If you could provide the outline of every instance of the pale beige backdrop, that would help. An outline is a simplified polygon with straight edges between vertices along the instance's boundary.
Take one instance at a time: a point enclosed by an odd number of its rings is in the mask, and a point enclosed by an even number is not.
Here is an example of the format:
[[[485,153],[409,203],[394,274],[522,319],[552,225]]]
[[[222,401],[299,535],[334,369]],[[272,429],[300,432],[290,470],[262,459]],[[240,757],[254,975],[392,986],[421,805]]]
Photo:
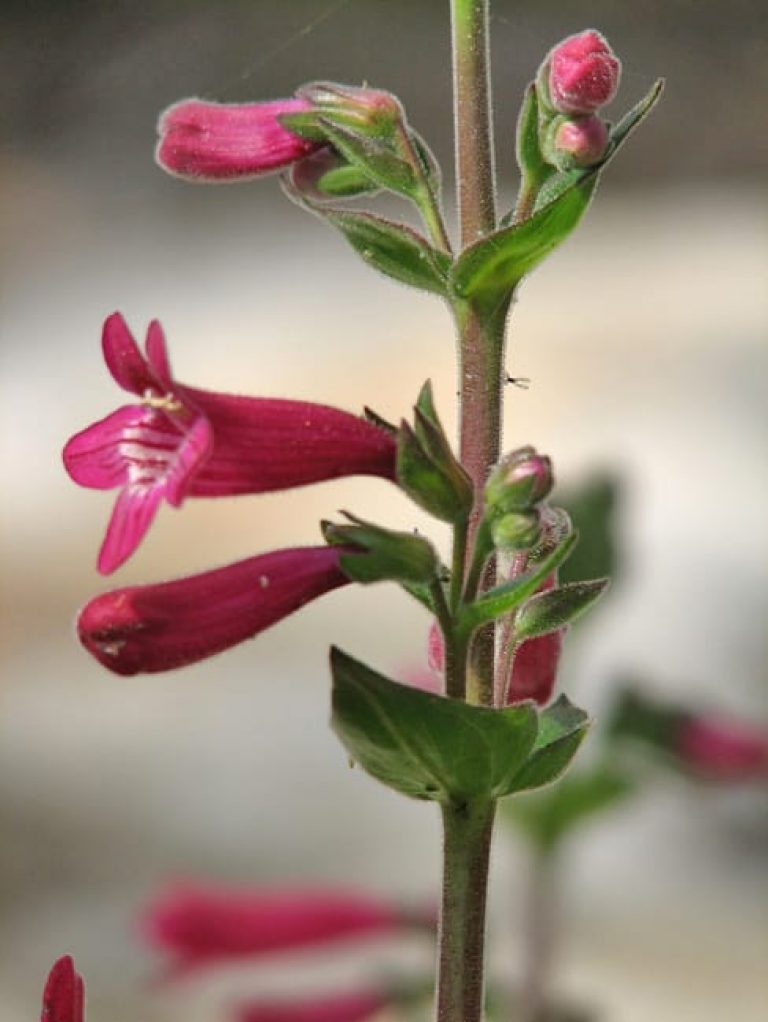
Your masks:
[[[430,808],[404,801],[351,770],[329,729],[326,648],[331,640],[391,674],[419,665],[428,621],[389,588],[338,592],[253,642],[183,673],[134,679],[110,677],[77,648],[71,625],[78,605],[104,586],[93,565],[112,497],[76,489],[62,472],[59,451],[65,438],[122,401],[100,361],[98,339],[103,316],[119,308],[140,335],[150,317],[163,320],[178,377],[199,387],[313,399],[399,418],[429,376],[447,420],[453,420],[454,362],[448,314],[436,299],[393,285],[354,260],[341,239],[282,200],[275,180],[218,189],[188,186],[163,176],[151,163],[154,118],[162,105],[192,92],[232,99],[283,94],[310,77],[367,80],[399,90],[417,125],[450,163],[446,3],[303,3],[7,4],[0,34],[5,140],[0,169],[2,232],[2,686],[0,690],[0,1006],[3,1022],[36,1019],[42,978],[54,957],[69,949],[88,978],[92,1022],[212,1022],[221,1017],[222,989],[204,984],[160,994],[146,984],[154,965],[133,931],[136,908],[167,878],[180,875],[283,884],[294,879],[349,882],[412,898],[436,890],[438,827]],[[515,4],[498,0],[495,27],[499,156],[506,192],[512,188],[512,129],[518,95],[542,53],[559,37],[593,23],[604,30],[626,61],[621,105],[628,106],[663,72],[670,80],[664,105],[626,150],[578,234],[524,285],[511,325],[509,370],[532,379],[530,391],[509,390],[506,417],[508,443],[531,442],[552,454],[565,482],[597,466],[620,468],[628,486],[624,537],[630,570],[595,628],[567,657],[568,690],[591,708],[600,708],[609,676],[625,668],[653,678],[659,695],[694,697],[766,723],[766,428],[764,131],[757,128],[766,64],[758,4],[703,5]],[[757,1022],[765,1017],[765,794],[756,790],[701,795],[672,784],[574,846],[560,987],[613,1022]],[[317,520],[342,508],[407,527],[428,524],[383,481],[346,481],[283,494],[163,509],[143,547],[113,583],[160,579],[209,567],[270,548],[318,541]],[[491,903],[498,968],[515,969],[514,920],[522,892],[522,853],[500,840]],[[229,977],[231,989],[280,984],[282,970]],[[430,961],[419,943],[402,955],[409,969]]]

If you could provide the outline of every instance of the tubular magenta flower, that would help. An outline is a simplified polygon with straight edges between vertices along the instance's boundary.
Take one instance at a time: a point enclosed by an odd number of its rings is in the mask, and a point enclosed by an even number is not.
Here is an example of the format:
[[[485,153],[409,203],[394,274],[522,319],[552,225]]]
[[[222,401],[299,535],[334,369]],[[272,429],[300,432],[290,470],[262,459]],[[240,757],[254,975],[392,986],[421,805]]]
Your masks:
[[[748,780],[768,776],[768,736],[748,724],[710,715],[706,716],[690,716],[680,725],[676,738],[676,752],[685,766],[704,777],[713,780],[727,781]]]
[[[365,1022],[383,1010],[389,999],[379,992],[371,991],[363,991],[331,996],[314,997],[310,1000],[293,1001],[285,1000],[256,1001],[241,1006],[236,1015],[236,1022]]]
[[[268,492],[353,474],[367,474],[395,478],[395,440],[385,430],[361,418],[324,405],[281,399],[240,397],[195,389],[177,383],[172,377],[161,324],[153,320],[147,332],[146,357],[142,355],[122,316],[115,312],[104,324],[102,342],[105,361],[116,383],[140,399],[120,409],[71,438],[63,452],[65,468],[79,485],[100,489],[121,488],[98,559],[98,569],[105,574],[114,571],[134,552],[148,529],[163,498],[177,508],[186,496],[222,496]]]
[[[77,624],[80,641],[100,663],[117,674],[155,673],[187,665],[213,655],[254,636],[312,600],[350,582],[339,566],[339,560],[350,548],[325,546],[280,550],[256,556],[225,567],[167,582],[118,589],[97,596],[81,610]]]
[[[84,1022],[84,985],[82,977],[75,971],[73,959],[67,955],[58,959],[50,970],[44,990],[41,1017],[41,1022]]]
[[[231,888],[199,884],[189,884],[171,888],[150,905],[144,915],[142,929],[150,943],[171,956],[170,968],[173,974],[184,973],[225,961],[320,945],[341,940],[390,934],[425,921],[393,904],[363,893],[319,888],[289,888],[285,889]]]
[[[156,151],[156,161],[167,172],[193,181],[212,182],[250,178],[269,173],[289,165],[320,148],[324,143],[303,138],[283,126],[279,118],[284,115],[305,113],[313,108],[311,103],[301,97],[258,103],[228,104],[192,99],[183,100],[167,108],[160,117],[158,125],[159,142]]]

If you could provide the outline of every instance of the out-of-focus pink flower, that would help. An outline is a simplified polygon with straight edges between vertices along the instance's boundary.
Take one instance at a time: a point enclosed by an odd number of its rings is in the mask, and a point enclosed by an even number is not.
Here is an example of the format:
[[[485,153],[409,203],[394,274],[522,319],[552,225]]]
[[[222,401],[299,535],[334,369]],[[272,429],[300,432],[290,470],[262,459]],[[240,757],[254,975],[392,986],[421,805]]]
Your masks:
[[[161,326],[154,320],[147,331],[146,356],[142,355],[122,316],[115,312],[104,324],[102,342],[105,361],[115,381],[125,390],[140,397],[139,402],[121,408],[73,437],[62,452],[67,471],[79,485],[100,489],[121,487],[98,559],[99,571],[111,573],[133,553],[148,529],[162,500],[178,507],[186,496],[225,496],[268,492],[353,474],[377,475],[391,480],[395,479],[396,444],[390,433],[364,419],[324,405],[281,399],[233,396],[187,387],[173,380]]]
[[[156,151],[156,160],[161,167],[170,173],[193,181],[216,182],[250,178],[269,173],[289,165],[321,147],[324,142],[306,139],[284,127],[280,119],[283,115],[304,113],[312,109],[312,104],[301,97],[266,102],[231,104],[189,99],[175,103],[163,112],[158,123],[159,140]]]
[[[230,888],[198,884],[173,887],[154,901],[143,915],[142,930],[151,944],[170,955],[170,972],[178,974],[223,961],[297,949],[345,939],[372,937],[427,924],[426,914],[419,916],[391,903],[363,893],[317,888],[260,889]]]
[[[117,674],[153,673],[184,666],[213,655],[254,636],[316,598],[350,582],[339,566],[340,556],[351,551],[347,548],[323,546],[280,550],[256,556],[228,566],[168,582],[116,589],[93,598],[80,613],[77,624],[80,641],[100,663]]]
[[[507,705],[529,700],[545,706],[551,700],[556,680],[565,629],[522,642],[514,657],[511,677],[505,688]],[[445,668],[445,658],[443,637],[437,622],[433,622],[430,628],[427,653],[429,668],[441,675]],[[553,572],[537,591],[542,592],[553,588],[556,584],[556,576]]]
[[[241,1006],[235,1016],[237,1022],[364,1022],[380,1012],[386,1006],[388,999],[378,992],[356,992],[333,996],[315,997],[310,1000],[294,1001],[281,1000],[275,1001],[256,1001]]]
[[[553,146],[558,166],[565,170],[571,167],[589,167],[600,161],[606,153],[609,139],[607,126],[599,117],[591,115],[565,120],[557,126],[553,136]]]
[[[621,72],[620,62],[603,36],[595,30],[587,30],[581,33],[570,36],[555,46],[548,55],[543,66],[549,68],[548,86],[552,106],[561,113],[581,115],[590,114],[613,99],[617,91]]]
[[[60,958],[55,962],[49,973],[44,990],[41,1017],[41,1022],[84,1022],[84,985],[82,977],[75,970],[73,959],[68,955]]]
[[[768,734],[757,731],[750,725],[713,716],[690,717],[681,726],[677,734],[676,751],[685,765],[696,772],[713,780],[745,780],[768,776]]]

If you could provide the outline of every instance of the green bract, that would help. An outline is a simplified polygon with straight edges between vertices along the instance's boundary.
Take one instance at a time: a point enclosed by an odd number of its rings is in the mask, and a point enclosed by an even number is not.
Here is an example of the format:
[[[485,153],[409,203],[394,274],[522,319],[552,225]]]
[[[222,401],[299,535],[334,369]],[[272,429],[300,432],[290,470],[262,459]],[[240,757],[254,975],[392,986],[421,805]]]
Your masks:
[[[545,635],[563,628],[579,617],[602,595],[608,584],[608,579],[570,583],[566,585],[535,594],[519,610],[515,619],[514,632],[516,642]]]
[[[479,627],[518,608],[535,593],[547,578],[569,555],[578,540],[578,533],[574,531],[569,535],[550,553],[539,561],[532,569],[498,586],[483,594],[474,602],[464,608],[458,621],[458,629],[465,634],[469,635]]]
[[[422,387],[414,411],[414,427],[403,421],[398,432],[397,457],[397,480],[402,489],[422,508],[439,519],[451,523],[465,520],[471,509],[473,498],[472,484],[465,470],[456,458],[435,409],[430,381]]]
[[[438,696],[394,682],[335,648],[330,655],[334,683],[332,725],[351,758],[382,783],[408,796],[445,803],[481,798],[495,799],[550,782],[565,768],[589,726],[586,714],[563,699],[541,714],[529,702],[497,711]]]

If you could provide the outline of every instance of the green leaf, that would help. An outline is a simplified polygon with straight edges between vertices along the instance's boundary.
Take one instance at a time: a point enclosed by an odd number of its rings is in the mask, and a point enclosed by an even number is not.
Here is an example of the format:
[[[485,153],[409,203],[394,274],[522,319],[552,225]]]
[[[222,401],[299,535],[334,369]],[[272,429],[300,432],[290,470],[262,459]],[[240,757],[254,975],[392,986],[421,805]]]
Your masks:
[[[424,537],[408,532],[398,532],[380,527],[347,513],[346,517],[351,524],[341,525],[325,521],[321,525],[324,537],[330,545],[355,547],[360,553],[345,553],[339,559],[339,564],[343,572],[355,582],[366,584],[389,580],[417,587],[428,586],[440,577],[442,566],[434,548]]]
[[[631,133],[649,113],[661,94],[664,82],[658,81],[645,98],[627,114],[611,132],[609,148],[603,161],[594,167],[558,173],[547,179],[539,193],[532,217],[496,231],[464,250],[455,263],[452,276],[452,288],[459,297],[475,300],[482,306],[493,308],[512,292],[523,277],[533,269],[572,233],[587,209],[602,169],[610,162]]]
[[[330,123],[326,118],[320,118],[318,122],[335,149],[349,162],[381,187],[410,198],[416,193],[416,179],[412,167],[404,160],[388,145],[376,139]]]
[[[493,305],[512,292],[521,279],[537,265],[574,230],[588,206],[597,178],[593,171],[589,176],[571,186],[557,199],[535,213],[528,219],[490,234],[463,251],[454,265],[451,283],[456,294],[465,299],[476,299],[483,305]]]
[[[611,147],[607,156],[601,165],[603,166],[612,159],[616,152],[631,134],[649,114],[660,98],[663,92],[665,84],[664,79],[658,79],[646,95],[632,108],[624,116],[610,132]]]
[[[539,715],[539,730],[532,750],[525,764],[514,779],[514,786],[510,790],[516,792],[541,787],[557,779],[569,765],[586,734],[590,723],[588,716],[584,711],[574,706],[564,695]]]
[[[502,804],[502,817],[526,833],[544,851],[552,849],[575,830],[596,817],[620,805],[635,791],[635,784],[627,775],[606,762],[590,769],[571,771],[556,784],[543,790],[522,794],[517,798],[505,800]]]
[[[330,652],[334,685],[332,725],[351,758],[382,783],[406,795],[440,802],[465,800],[483,797],[497,798],[516,790],[516,778],[535,743],[538,716],[530,703],[498,710],[474,706],[395,683],[335,648]]]
[[[342,232],[352,246],[367,263],[384,274],[403,283],[444,296],[447,292],[448,256],[432,248],[424,238],[409,226],[392,222],[371,213],[333,210],[326,211],[312,208]]]
[[[558,587],[535,595],[523,605],[516,616],[514,626],[514,636],[516,642],[548,634],[564,627],[579,617],[602,595],[608,584],[608,579],[577,582]]]
[[[457,625],[460,631],[468,635],[482,625],[515,610],[532,596],[550,574],[568,557],[578,540],[578,534],[575,530],[569,535],[551,552],[541,559],[534,568],[486,592],[477,600],[463,609]]]

